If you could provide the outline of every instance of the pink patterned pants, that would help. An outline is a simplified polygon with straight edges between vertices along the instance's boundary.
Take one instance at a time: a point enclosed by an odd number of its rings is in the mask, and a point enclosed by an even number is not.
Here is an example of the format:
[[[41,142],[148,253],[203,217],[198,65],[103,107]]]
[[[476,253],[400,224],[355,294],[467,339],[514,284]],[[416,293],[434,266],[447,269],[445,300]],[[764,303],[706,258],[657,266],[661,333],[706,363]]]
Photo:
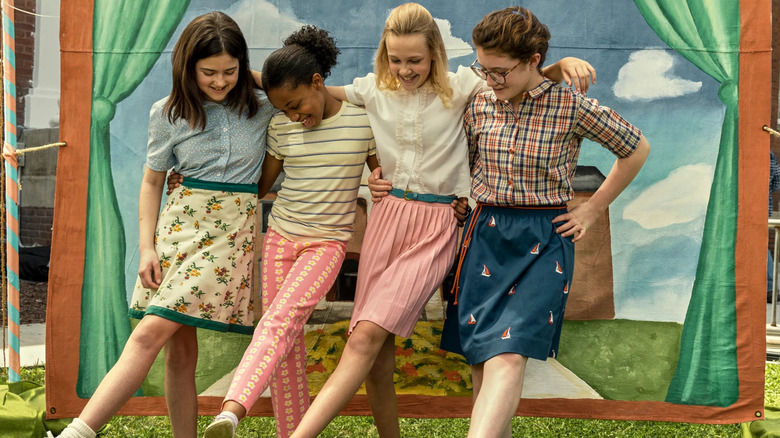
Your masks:
[[[304,337],[304,326],[316,306],[335,282],[345,254],[346,243],[338,241],[315,241],[295,242],[287,240],[269,228],[264,243],[261,278],[263,315],[255,329],[252,342],[247,349],[233,379],[225,399],[237,402],[249,410],[256,400],[270,385],[278,436],[287,438],[294,431],[308,408],[310,401],[306,372],[307,361]]]

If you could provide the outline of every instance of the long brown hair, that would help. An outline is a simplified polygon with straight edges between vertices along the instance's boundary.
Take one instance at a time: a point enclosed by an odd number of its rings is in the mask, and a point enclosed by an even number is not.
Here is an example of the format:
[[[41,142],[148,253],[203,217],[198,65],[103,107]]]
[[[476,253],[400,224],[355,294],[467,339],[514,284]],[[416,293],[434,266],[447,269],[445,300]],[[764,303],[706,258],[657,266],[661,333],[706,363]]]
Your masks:
[[[203,105],[204,97],[197,84],[195,66],[198,61],[224,52],[239,61],[238,76],[237,82],[226,98],[226,104],[232,109],[251,118],[257,113],[260,103],[254,92],[255,84],[250,71],[247,44],[241,30],[232,18],[221,12],[215,11],[197,17],[185,27],[174,48],[172,58],[172,70],[173,84],[169,99],[165,105],[165,111],[171,124],[180,118],[186,120],[192,129],[204,129],[206,125],[206,115]]]
[[[495,52],[506,55],[525,63],[529,62],[530,58],[536,53],[540,53],[540,61],[537,68],[541,74],[541,67],[545,61],[549,40],[551,36],[547,26],[541,23],[528,9],[520,7],[511,7],[493,12],[484,17],[473,30],[472,37],[474,45],[479,47],[486,51]]]
[[[448,62],[442,36],[437,24],[427,9],[416,3],[405,3],[392,10],[385,24],[375,59],[375,72],[377,76],[377,88],[384,90],[399,90],[400,82],[390,73],[387,46],[387,35],[402,36],[419,34],[425,38],[430,52],[432,61],[428,81],[446,108],[450,108],[452,104],[452,89],[447,78]]]

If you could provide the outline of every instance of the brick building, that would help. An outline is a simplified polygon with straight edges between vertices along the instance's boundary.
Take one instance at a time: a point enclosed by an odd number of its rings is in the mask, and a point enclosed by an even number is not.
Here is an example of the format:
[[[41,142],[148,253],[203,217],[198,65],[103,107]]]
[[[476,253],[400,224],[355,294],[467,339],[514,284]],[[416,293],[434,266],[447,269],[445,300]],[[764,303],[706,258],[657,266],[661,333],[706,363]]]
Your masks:
[[[58,141],[59,85],[59,1],[45,0],[14,0],[14,40],[15,44],[17,147],[21,148],[38,146]],[[23,156],[19,162],[19,181],[21,189],[19,193],[19,237],[22,246],[50,245],[53,216],[54,190],[56,175],[57,151],[53,149]]]
[[[36,19],[35,15],[15,11],[15,39],[16,71],[17,109],[17,125],[25,126],[25,98],[29,93],[33,85],[33,72],[35,48],[35,39]],[[34,13],[36,12],[36,0],[15,0],[15,8]]]

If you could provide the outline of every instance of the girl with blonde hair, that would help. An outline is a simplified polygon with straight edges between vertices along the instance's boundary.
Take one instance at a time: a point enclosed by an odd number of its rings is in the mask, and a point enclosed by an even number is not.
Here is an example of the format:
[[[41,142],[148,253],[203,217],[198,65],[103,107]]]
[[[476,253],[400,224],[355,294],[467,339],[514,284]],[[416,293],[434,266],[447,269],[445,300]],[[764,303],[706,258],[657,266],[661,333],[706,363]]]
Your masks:
[[[381,437],[400,436],[393,378],[395,365],[395,336],[410,337],[425,305],[447,274],[455,258],[458,222],[451,207],[465,202],[469,192],[469,174],[466,137],[463,128],[463,114],[468,103],[479,93],[487,89],[485,82],[461,66],[456,73],[449,72],[443,40],[435,20],[425,8],[415,3],[406,3],[394,9],[386,21],[375,61],[375,73],[354,80],[352,85],[330,89],[333,95],[365,107],[375,136],[381,169],[375,169],[368,181],[381,192],[371,191],[375,204],[370,213],[362,247],[354,309],[350,326],[351,333],[337,367],[316,398],[293,436],[313,437],[319,434],[359,389],[365,379],[369,403]],[[588,78],[593,74],[590,65],[579,59],[546,70],[558,76]],[[381,174],[386,184],[375,185]]]

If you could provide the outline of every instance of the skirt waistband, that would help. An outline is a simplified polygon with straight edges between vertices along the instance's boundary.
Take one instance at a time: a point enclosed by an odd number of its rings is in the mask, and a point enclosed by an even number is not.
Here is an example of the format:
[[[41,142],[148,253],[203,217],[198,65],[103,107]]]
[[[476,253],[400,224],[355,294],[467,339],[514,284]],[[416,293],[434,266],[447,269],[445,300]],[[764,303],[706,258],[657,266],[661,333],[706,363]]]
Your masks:
[[[257,184],[242,184],[218,182],[201,180],[193,178],[185,178],[182,185],[192,188],[210,190],[216,191],[237,192],[256,194],[258,193],[258,188]]]
[[[477,207],[481,209],[496,209],[500,210],[513,211],[519,214],[532,215],[549,215],[555,213],[565,213],[568,208],[566,204],[550,206],[547,205],[543,206],[507,206],[488,204],[478,202]]]
[[[409,201],[413,200],[432,203],[442,203],[449,204],[458,198],[453,195],[421,194],[409,191],[405,191],[400,189],[393,189],[388,193],[395,197]]]

